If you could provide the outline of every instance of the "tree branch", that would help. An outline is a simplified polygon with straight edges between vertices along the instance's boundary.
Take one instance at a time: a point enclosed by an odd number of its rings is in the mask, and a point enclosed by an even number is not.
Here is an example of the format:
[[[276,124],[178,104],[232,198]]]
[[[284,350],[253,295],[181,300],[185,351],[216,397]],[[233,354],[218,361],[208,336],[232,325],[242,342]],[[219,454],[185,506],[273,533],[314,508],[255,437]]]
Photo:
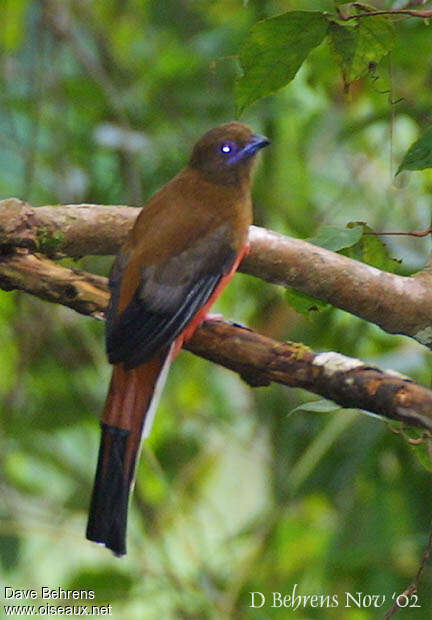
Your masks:
[[[311,244],[305,241],[286,237],[272,231],[251,227],[250,234],[251,252],[242,263],[240,270],[270,282],[290,287],[330,303],[368,321],[376,324],[389,333],[411,336],[421,343],[428,346],[432,346],[432,272],[427,268],[412,276],[401,276],[385,272],[366,264]]]
[[[5,245],[28,249],[33,252],[42,252],[52,258],[61,258],[67,256],[75,258],[90,254],[103,255],[116,254],[119,248],[124,241],[140,210],[136,207],[92,205],[88,204],[34,207],[15,198],[0,201],[0,246]]]
[[[390,16],[405,15],[425,19],[432,18],[432,9],[412,9],[402,8],[400,9],[377,10],[351,15],[345,15],[340,11],[337,18],[343,21],[347,21],[360,18],[369,17],[389,15]],[[352,6],[357,9],[364,10],[366,6],[361,3],[353,2]]]
[[[432,347],[432,271],[430,266],[413,276],[401,276],[385,272],[299,239],[294,239],[252,225],[249,235],[251,251],[241,264],[240,271],[253,275],[271,283],[289,287],[323,300],[379,326],[389,333],[411,336],[424,345]],[[78,257],[89,254],[115,254],[125,239],[140,209],[123,206],[77,205],[33,207],[16,199],[0,201],[0,246],[25,248],[33,252],[41,252],[54,258],[63,256]],[[0,264],[0,280],[5,267]]]
[[[303,345],[290,342],[281,343],[238,325],[213,320],[204,322],[191,340],[185,344],[185,348],[200,356],[235,371],[253,388],[276,382],[292,387],[299,387],[334,401],[346,408],[359,408],[387,417],[432,430],[432,392],[397,373],[383,371],[375,367],[370,367],[359,360],[333,352],[315,353]]]
[[[109,300],[108,282],[106,278],[85,272],[61,266],[39,254],[32,254],[22,248],[7,254],[0,255],[0,288],[7,291],[16,290],[22,290],[48,301],[61,304],[71,308],[80,313],[102,319]]]
[[[256,387],[276,382],[292,387],[299,387],[335,401],[343,407],[356,407],[416,426],[420,426],[432,431],[432,392],[396,373],[384,372],[374,367],[370,367],[355,359],[331,352],[316,354],[303,345],[292,343],[280,343],[243,327],[219,321],[205,321],[185,347],[195,354],[222,365],[238,373],[250,385]],[[0,286],[7,290],[19,288],[47,300],[68,306],[82,313],[99,318],[103,317],[109,298],[106,278],[63,267],[40,255],[34,255],[24,248],[0,255]]]

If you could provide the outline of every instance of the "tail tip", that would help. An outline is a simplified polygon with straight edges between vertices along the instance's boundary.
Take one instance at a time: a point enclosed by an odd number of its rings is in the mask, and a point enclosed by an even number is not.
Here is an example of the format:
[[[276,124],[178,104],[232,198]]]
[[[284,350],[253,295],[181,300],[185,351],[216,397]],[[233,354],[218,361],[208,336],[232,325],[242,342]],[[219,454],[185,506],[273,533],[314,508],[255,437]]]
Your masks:
[[[86,535],[88,540],[104,545],[118,557],[126,555],[126,530],[129,495],[131,484],[131,475],[125,464],[127,442],[129,431],[102,423],[102,435],[95,479],[89,513]]]
[[[125,540],[117,538],[115,539],[102,535],[97,535],[88,525],[86,533],[86,538],[90,541],[103,546],[111,551],[115,557],[120,558],[126,555],[127,552],[126,547]]]

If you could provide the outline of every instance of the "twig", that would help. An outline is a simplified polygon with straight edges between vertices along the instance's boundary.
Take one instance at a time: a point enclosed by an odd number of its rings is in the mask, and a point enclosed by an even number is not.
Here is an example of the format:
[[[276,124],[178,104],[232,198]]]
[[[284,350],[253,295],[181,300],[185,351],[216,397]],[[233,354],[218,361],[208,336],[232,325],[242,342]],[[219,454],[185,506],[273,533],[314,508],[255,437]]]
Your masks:
[[[423,231],[416,231],[406,232],[402,231],[384,232],[370,231],[366,231],[363,233],[369,235],[384,236],[407,236],[420,237],[424,237],[432,233],[432,227],[429,227]]]
[[[407,597],[408,599],[417,593],[420,581],[426,566],[430,559],[432,551],[432,522],[430,523],[429,535],[427,544],[423,554],[422,560],[415,577],[412,583],[401,593],[395,598],[395,601],[391,608],[382,619],[385,620],[389,620],[401,609],[406,607],[399,604],[399,599],[404,596],[403,601],[405,603]]]
[[[344,15],[341,13],[338,14],[338,19],[345,21],[367,17],[381,16],[386,15],[406,15],[419,18],[427,19],[432,17],[432,9],[406,9],[395,9],[383,10],[369,11],[352,15]],[[352,6],[359,9],[364,10],[364,6],[360,3],[353,3]]]

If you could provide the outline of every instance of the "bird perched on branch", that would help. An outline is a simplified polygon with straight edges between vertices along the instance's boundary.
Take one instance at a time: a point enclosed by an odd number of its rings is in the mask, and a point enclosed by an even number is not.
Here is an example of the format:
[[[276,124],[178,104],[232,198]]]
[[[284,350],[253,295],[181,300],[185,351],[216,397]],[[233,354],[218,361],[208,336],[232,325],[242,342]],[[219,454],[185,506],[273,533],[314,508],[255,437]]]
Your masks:
[[[195,144],[188,166],[156,193],[144,207],[114,263],[110,277],[111,298],[107,314],[106,345],[109,362],[114,365],[109,391],[101,420],[102,435],[87,528],[87,538],[103,544],[119,556],[126,553],[126,532],[129,498],[142,439],[149,435],[157,405],[171,362],[181,347],[204,319],[209,309],[233,275],[248,249],[247,239],[248,229],[252,221],[251,174],[256,153],[270,143],[267,138],[254,134],[250,128],[240,122],[230,122],[210,130]]]

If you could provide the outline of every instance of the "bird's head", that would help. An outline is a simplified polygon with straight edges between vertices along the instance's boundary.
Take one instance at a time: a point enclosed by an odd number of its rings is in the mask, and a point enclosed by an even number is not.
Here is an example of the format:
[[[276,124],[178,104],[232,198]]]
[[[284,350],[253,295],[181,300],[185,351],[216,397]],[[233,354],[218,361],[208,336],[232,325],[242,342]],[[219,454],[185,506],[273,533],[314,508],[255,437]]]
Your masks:
[[[193,168],[198,169],[208,180],[225,184],[235,184],[243,179],[249,178],[255,156],[260,149],[271,143],[266,137],[256,134],[246,125],[239,122],[230,122],[211,129],[205,134],[201,138],[194,146],[189,164]]]

